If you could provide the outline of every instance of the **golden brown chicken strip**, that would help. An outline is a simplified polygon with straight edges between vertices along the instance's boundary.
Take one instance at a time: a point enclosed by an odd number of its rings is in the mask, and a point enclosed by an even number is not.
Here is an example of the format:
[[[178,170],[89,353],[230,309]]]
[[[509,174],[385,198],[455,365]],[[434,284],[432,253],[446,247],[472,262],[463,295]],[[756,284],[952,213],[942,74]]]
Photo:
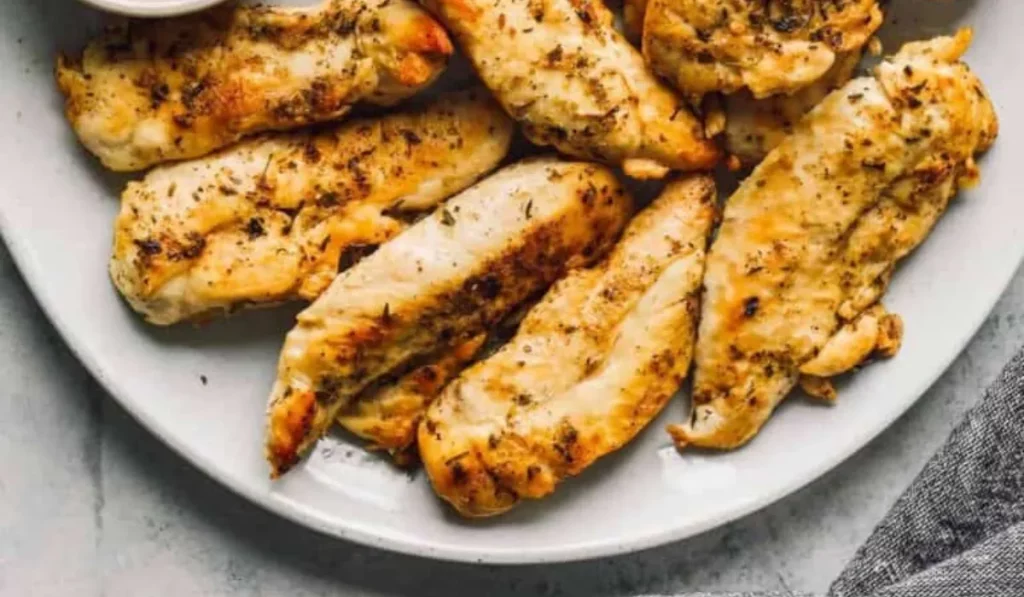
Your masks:
[[[448,201],[444,206],[336,278],[327,291],[299,316],[297,325],[286,337],[269,406],[266,454],[275,476],[286,471],[324,432],[348,402],[376,380],[411,361],[466,341],[488,330],[532,294],[544,288],[570,268],[596,260],[614,242],[632,211],[632,200],[608,168],[587,163],[540,159],[509,166]]]
[[[725,205],[724,219],[708,258],[703,310],[696,351],[692,415],[689,423],[670,429],[677,443],[729,449],[750,441],[802,374],[833,373],[844,369],[842,352],[861,353],[861,342],[837,343],[842,350],[825,351],[845,323],[853,321],[881,299],[896,263],[923,241],[960,187],[977,179],[974,156],[992,144],[998,127],[994,108],[977,77],[959,60],[971,41],[966,29],[955,36],[908,44],[875,69],[874,77],[857,78],[829,96],[798,125],[794,133],[769,154]]]
[[[419,432],[420,455],[436,492],[465,516],[491,516],[507,510],[523,499],[539,498],[551,493],[562,479],[580,473],[600,457],[625,445],[667,404],[688,371],[693,346],[707,239],[714,217],[715,189],[711,177],[694,176],[669,184],[664,193],[634,219],[610,255],[596,266],[570,272],[527,314],[516,336],[493,356],[467,369],[447,387],[431,406]]]
[[[652,68],[686,94],[698,97],[711,92],[731,93],[747,88],[756,98],[793,93],[820,79],[833,65],[840,54],[854,52],[863,47],[882,23],[883,16],[876,0],[649,0],[643,22],[643,50]]]
[[[701,124],[680,99],[648,71],[640,53],[613,28],[611,13],[600,0],[424,0],[424,4],[438,15],[467,55],[482,79],[534,143],[553,146],[565,154],[621,165],[629,175],[646,178],[663,176],[670,169],[692,170],[709,168],[720,156],[714,145],[704,138]]]
[[[251,6],[230,4],[181,18],[129,21],[108,31],[87,45],[80,59],[59,58],[56,79],[66,98],[66,114],[80,141],[110,169],[120,171],[139,170],[163,161],[199,157],[254,132],[285,129],[338,118],[359,101],[388,105],[424,89],[443,69],[452,50],[450,40],[439,24],[410,0],[324,0],[319,6],[298,8]]]
[[[129,182],[115,226],[114,252],[109,266],[113,280],[127,301],[151,323],[165,325],[191,318],[204,317],[246,306],[272,304],[294,299],[312,300],[330,284],[339,269],[344,269],[409,226],[403,216],[431,209],[444,199],[460,191],[497,166],[509,148],[514,125],[483,90],[447,94],[426,105],[372,119],[357,120],[315,132],[276,133],[258,137],[203,158],[157,167],[139,182]]]

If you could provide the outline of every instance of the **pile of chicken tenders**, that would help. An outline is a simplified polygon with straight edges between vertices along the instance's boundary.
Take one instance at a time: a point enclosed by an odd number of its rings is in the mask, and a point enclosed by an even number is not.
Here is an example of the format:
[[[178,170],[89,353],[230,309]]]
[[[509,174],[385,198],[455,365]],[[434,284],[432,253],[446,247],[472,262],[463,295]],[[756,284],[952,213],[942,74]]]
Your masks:
[[[554,491],[559,483],[630,441],[664,408],[693,368],[690,417],[667,430],[677,446],[733,449],[751,440],[783,399],[798,386],[813,398],[835,400],[832,378],[899,349],[903,322],[880,303],[897,263],[923,241],[958,190],[979,179],[975,158],[992,144],[999,128],[993,106],[977,76],[961,61],[972,32],[908,43],[861,77],[854,71],[884,18],[877,0],[626,0],[623,34],[602,0],[375,0],[327,0],[312,8],[228,4],[181,18],[119,22],[88,44],[80,56],[58,58],[57,77],[69,120],[82,144],[112,171],[147,171],[123,191],[109,268],[115,286],[130,306],[153,325],[170,325],[298,300],[309,303],[285,339],[267,411],[265,453],[273,477],[285,474],[336,424],[406,464],[422,462],[435,492],[465,516],[491,516]],[[460,91],[415,96],[432,85],[457,51],[467,58],[480,82]],[[711,171],[720,164],[750,172],[721,204]],[[659,196],[641,206],[626,179],[664,179]],[[507,154],[519,134],[540,154],[513,162]],[[345,118],[356,104],[389,107],[371,116]]]

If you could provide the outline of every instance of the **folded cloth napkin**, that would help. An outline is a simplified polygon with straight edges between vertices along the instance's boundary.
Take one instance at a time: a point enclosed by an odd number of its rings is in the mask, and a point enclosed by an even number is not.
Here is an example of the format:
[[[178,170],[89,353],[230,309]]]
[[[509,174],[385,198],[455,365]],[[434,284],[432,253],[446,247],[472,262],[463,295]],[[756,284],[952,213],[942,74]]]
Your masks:
[[[828,597],[1024,597],[1024,350],[1012,359],[979,405],[973,408],[890,511],[829,589]],[[794,594],[776,593],[692,594],[686,597],[798,597]]]
[[[830,588],[830,597],[886,596],[927,597],[1024,597],[1024,350],[1012,359],[996,381],[987,391],[983,401],[969,413],[894,506]]]

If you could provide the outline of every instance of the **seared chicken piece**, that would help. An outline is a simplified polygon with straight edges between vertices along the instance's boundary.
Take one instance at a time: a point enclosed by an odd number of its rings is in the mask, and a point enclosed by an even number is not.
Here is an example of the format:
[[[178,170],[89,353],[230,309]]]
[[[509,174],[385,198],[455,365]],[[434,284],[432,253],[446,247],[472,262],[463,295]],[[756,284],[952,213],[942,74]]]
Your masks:
[[[166,324],[250,305],[270,304],[293,299],[312,300],[330,284],[339,269],[344,269],[408,226],[401,216],[430,209],[494,168],[507,153],[514,125],[483,90],[445,95],[426,106],[373,119],[359,120],[317,132],[277,133],[256,138],[200,159],[157,167],[140,182],[129,182],[115,226],[114,252],[110,266],[113,281],[129,303],[151,323]]]
[[[711,92],[733,93],[748,88],[755,98],[794,93],[820,79],[833,65],[840,54],[854,52],[863,47],[882,23],[883,16],[876,0],[649,0],[643,22],[643,51],[653,69],[685,93],[698,97]]]
[[[610,170],[593,164],[542,159],[509,166],[453,198],[431,216],[422,220],[335,279],[327,291],[299,316],[297,326],[288,334],[282,351],[268,412],[267,456],[275,476],[284,472],[315,442],[352,398],[383,376],[414,360],[466,341],[488,330],[529,296],[542,289],[569,269],[596,260],[614,241],[631,213],[632,201]]]
[[[133,20],[111,29],[88,45],[80,59],[58,58],[57,81],[66,98],[66,114],[81,142],[110,169],[120,171],[139,170],[163,161],[197,157],[237,141],[243,135],[260,131],[285,129],[341,117],[358,101],[389,105],[420,91],[442,71],[453,46],[439,24],[410,0],[325,0],[319,6],[300,8],[229,5],[175,19]]]
[[[792,133],[797,122],[830,93],[846,84],[853,76],[860,58],[860,51],[838,55],[831,69],[821,78],[791,95],[779,95],[756,100],[747,89],[724,97],[724,109],[726,116],[724,130],[726,150],[737,157],[744,166],[752,166],[758,163],[788,135]]]
[[[980,80],[959,59],[971,41],[970,31],[907,45],[875,69],[874,77],[857,78],[829,96],[798,124],[793,134],[770,153],[726,204],[723,222],[709,254],[690,422],[670,429],[677,443],[731,449],[750,440],[796,383],[801,373],[830,374],[860,360],[857,342],[830,347],[843,323],[853,321],[882,297],[896,262],[922,242],[959,188],[977,179],[974,156],[993,143],[999,125]],[[845,360],[834,348],[844,346],[855,355]]]
[[[430,403],[438,396],[445,385],[476,357],[487,338],[485,333],[466,342],[446,350],[435,360],[412,369],[395,380],[384,379],[366,390],[344,407],[337,419],[342,427],[370,442],[371,449],[387,450],[400,465],[410,463],[415,447],[417,428]]]
[[[600,0],[424,0],[424,4],[438,15],[461,46],[486,85],[523,128],[530,140],[540,145],[552,145],[565,154],[621,165],[630,177],[659,178],[670,169],[705,169],[716,163],[718,151],[704,136],[699,122],[682,101],[648,71],[641,55],[613,28],[612,14]]]
[[[698,312],[706,242],[714,219],[715,185],[710,177],[699,175],[670,184],[659,198],[630,223],[622,239],[607,258],[592,268],[575,270],[555,285],[523,321],[516,336],[493,356],[471,367],[449,384],[430,408],[419,430],[420,455],[436,492],[465,516],[487,516],[502,513],[523,499],[544,497],[564,478],[580,473],[597,459],[625,445],[660,411],[679,387],[689,368]]]

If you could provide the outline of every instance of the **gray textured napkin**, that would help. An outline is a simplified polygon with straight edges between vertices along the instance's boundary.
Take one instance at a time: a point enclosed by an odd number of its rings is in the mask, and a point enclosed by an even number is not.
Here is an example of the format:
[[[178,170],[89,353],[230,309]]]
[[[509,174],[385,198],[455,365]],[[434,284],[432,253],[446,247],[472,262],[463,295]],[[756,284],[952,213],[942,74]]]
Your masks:
[[[1024,351],[1013,358],[979,404],[965,418],[890,511],[829,590],[831,597],[885,596],[944,597],[1024,597]]]
[[[1024,350],[1013,358],[976,408],[969,413],[893,507],[830,588],[828,597],[1024,597]],[[787,597],[792,594],[777,593],[693,594],[688,597]]]

